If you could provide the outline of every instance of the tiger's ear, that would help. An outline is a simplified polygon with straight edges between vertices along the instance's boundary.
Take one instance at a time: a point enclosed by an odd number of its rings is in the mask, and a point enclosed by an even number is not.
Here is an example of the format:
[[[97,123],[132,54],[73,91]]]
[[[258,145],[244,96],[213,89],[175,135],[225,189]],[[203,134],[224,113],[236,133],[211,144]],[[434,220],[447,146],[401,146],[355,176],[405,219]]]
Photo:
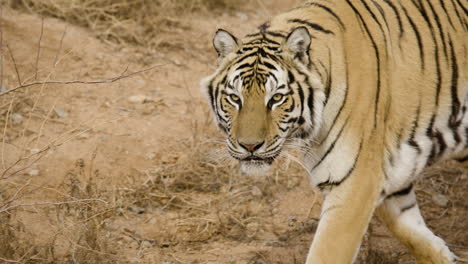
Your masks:
[[[304,27],[297,27],[290,33],[286,40],[286,46],[289,51],[293,53],[293,58],[298,60],[305,65],[309,65],[309,50],[311,41],[311,37],[308,30]]]
[[[236,38],[233,35],[226,31],[222,29],[218,29],[214,36],[213,41],[213,45],[218,54],[218,61],[222,60],[224,57],[239,47],[238,42]]]

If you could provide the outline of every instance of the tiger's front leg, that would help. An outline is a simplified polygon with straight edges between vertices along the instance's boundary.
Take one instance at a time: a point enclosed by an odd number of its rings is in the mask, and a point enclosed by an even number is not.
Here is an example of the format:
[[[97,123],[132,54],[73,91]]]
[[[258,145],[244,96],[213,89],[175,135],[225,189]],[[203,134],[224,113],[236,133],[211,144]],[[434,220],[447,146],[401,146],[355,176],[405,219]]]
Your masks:
[[[375,209],[379,198],[382,184],[382,178],[380,174],[375,175],[378,170],[374,164],[365,161],[360,163],[358,161],[352,173],[342,182],[333,188],[327,196],[322,206],[322,212],[320,222],[307,258],[306,264],[333,264],[337,263],[341,264],[352,263],[356,256],[362,240]]]
[[[443,240],[435,235],[426,225],[422,217],[417,203],[412,184],[403,191],[398,192],[385,199],[385,201],[377,208],[376,213],[379,217],[387,226],[390,230],[415,256],[418,264],[450,264],[456,262],[456,257],[448,248]]]

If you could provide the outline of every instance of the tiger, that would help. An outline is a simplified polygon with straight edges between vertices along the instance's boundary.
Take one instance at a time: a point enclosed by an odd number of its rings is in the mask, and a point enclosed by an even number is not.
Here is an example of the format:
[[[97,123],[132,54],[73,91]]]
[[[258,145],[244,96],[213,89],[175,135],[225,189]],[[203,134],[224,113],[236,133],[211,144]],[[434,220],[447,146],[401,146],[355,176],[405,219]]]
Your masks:
[[[416,200],[414,182],[423,169],[438,161],[454,157],[461,161],[468,161],[468,37],[467,0],[312,0],[268,20],[254,32],[240,39],[224,29],[218,29],[213,38],[213,45],[218,57],[215,72],[201,80],[201,88],[207,99],[218,127],[225,134],[227,150],[233,158],[239,161],[241,173],[255,175],[265,174],[288,146],[303,150],[302,162],[306,168],[311,185],[321,190],[324,195],[318,226],[306,258],[306,263],[353,263],[373,215],[377,215],[396,238],[408,248],[419,263],[454,263],[458,260],[442,239],[437,236],[426,226]]]

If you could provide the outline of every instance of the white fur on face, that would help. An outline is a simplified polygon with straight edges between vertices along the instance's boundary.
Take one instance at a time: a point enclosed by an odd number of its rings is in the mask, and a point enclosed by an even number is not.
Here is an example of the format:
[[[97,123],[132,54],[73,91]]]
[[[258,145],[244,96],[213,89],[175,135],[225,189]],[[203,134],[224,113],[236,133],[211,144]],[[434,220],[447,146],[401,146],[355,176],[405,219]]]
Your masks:
[[[241,172],[247,174],[245,175],[254,176],[262,176],[266,174],[271,168],[271,164],[266,163],[268,162],[250,161],[240,161],[240,166]]]

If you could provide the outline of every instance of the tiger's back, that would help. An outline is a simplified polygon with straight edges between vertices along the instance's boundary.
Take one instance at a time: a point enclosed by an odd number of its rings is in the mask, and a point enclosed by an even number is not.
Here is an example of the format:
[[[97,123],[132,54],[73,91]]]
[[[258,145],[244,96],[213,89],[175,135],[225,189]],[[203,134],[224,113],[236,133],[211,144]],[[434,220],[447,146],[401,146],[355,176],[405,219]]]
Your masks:
[[[370,1],[337,0],[333,1],[313,1],[276,17],[260,27],[260,31],[249,35],[241,41],[222,42],[224,38],[215,39],[215,46],[220,54],[220,47],[233,47],[231,51],[220,55],[220,65],[217,72],[205,80],[218,123],[229,136],[228,145],[235,158],[250,161],[254,158],[271,162],[288,139],[299,138],[307,143],[307,150],[315,155],[306,155],[305,165],[308,169],[311,183],[328,193],[323,205],[320,224],[308,257],[308,263],[344,263],[352,261],[374,210],[397,237],[412,250],[420,263],[451,263],[455,258],[442,241],[427,228],[420,214],[415,197],[412,183],[422,169],[438,160],[457,155],[466,155],[468,143],[468,60],[468,41],[467,2],[454,0]],[[228,97],[231,93],[239,93],[237,106],[229,109],[229,100],[223,101],[222,92]],[[249,137],[243,137],[242,126],[248,131]],[[328,256],[330,251],[339,251],[338,256]],[[282,100],[272,100],[279,93]],[[252,156],[242,156],[247,149]],[[266,111],[261,107],[266,102]]]

